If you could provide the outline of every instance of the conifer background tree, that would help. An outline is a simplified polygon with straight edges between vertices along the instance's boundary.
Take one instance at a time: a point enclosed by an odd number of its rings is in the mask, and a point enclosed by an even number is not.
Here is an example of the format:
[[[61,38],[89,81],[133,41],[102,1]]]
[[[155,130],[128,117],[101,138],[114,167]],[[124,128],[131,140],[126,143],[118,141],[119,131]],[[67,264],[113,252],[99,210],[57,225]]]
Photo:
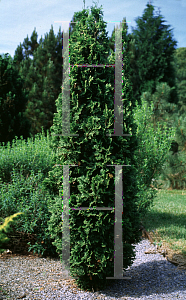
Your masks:
[[[177,44],[173,37],[172,29],[170,29],[170,25],[164,25],[165,21],[161,13],[155,14],[155,7],[147,2],[146,8],[142,16],[136,19],[137,27],[132,29],[132,34],[130,35],[131,43],[134,42],[135,46],[135,51],[133,51],[134,58],[131,66],[133,71],[131,80],[133,87],[134,97],[139,101],[143,92],[148,92],[153,93],[156,91],[156,87],[159,82],[165,82],[172,88],[168,102],[177,104],[178,98],[175,78],[174,57],[175,47]]]
[[[24,110],[26,106],[27,102],[27,96],[23,89],[23,81],[18,72],[15,68],[11,57],[8,53],[0,57],[0,143],[4,142],[6,146],[7,142],[10,142],[10,144],[16,135],[19,139],[21,135],[25,138],[29,137],[30,129],[30,124],[28,120],[24,116]]]
[[[28,102],[25,109],[24,115],[29,121],[31,125],[30,134],[33,136],[42,131],[42,127],[43,127],[45,134],[51,126],[53,122],[53,115],[56,111],[55,100],[61,91],[62,73],[61,69],[62,63],[61,46],[62,34],[61,32],[61,27],[56,37],[54,33],[53,27],[52,25],[49,33],[46,33],[44,38],[41,37],[38,44],[37,38],[38,36],[35,28],[30,38],[25,38],[23,43],[18,46],[15,52],[14,61],[15,68],[19,71],[19,75],[24,79],[24,84],[23,88],[28,96]]]
[[[122,168],[123,180],[123,265],[124,270],[131,265],[135,257],[132,244],[140,240],[139,228],[140,224],[140,216],[137,205],[138,199],[137,195],[138,189],[136,175],[136,169],[134,165],[134,152],[138,145],[135,133],[136,129],[133,118],[133,110],[135,103],[132,93],[132,89],[129,79],[130,68],[126,51],[123,51],[123,119],[124,123],[123,134],[132,134],[132,136],[106,136],[114,133],[114,68],[86,67],[88,68],[70,67],[70,132],[80,136],[52,136],[55,135],[62,135],[62,93],[56,101],[57,111],[54,115],[53,125],[51,129],[51,148],[56,151],[56,164],[63,166],[67,164],[76,164],[80,167],[70,167],[70,202],[69,207],[114,207],[115,193],[115,172],[113,167],[106,167],[110,164],[131,165]],[[74,276],[78,275],[77,283],[82,287],[90,290],[104,287],[107,282],[106,277],[114,277],[114,214],[109,211],[94,210],[84,211],[70,211],[70,231],[71,253],[70,259],[71,273]],[[101,8],[91,7],[91,13],[85,10],[74,14],[74,19],[79,20],[70,36],[70,61],[72,65],[79,64],[115,64],[114,52],[108,57],[109,50],[107,33],[105,29],[106,25],[103,20]],[[55,240],[58,252],[62,259],[62,231],[61,210],[63,203],[61,198],[63,189],[63,169],[57,165],[48,175],[44,183],[56,190],[56,197],[51,200],[51,218],[49,225],[51,235]],[[125,25],[123,25],[122,40],[125,49],[127,39]],[[68,48],[66,53],[68,57]]]

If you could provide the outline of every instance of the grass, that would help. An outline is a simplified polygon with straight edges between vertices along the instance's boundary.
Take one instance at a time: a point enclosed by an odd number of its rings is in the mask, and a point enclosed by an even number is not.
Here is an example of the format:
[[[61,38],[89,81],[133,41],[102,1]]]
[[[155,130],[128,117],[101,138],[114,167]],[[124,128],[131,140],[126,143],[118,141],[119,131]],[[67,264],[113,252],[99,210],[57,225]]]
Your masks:
[[[157,196],[154,200],[154,205],[148,212],[146,216],[143,220],[143,224],[145,228],[151,235],[153,240],[156,244],[160,243],[165,248],[169,249],[169,254],[171,258],[174,258],[180,256],[180,258],[184,259],[186,264],[186,190],[159,190]]]

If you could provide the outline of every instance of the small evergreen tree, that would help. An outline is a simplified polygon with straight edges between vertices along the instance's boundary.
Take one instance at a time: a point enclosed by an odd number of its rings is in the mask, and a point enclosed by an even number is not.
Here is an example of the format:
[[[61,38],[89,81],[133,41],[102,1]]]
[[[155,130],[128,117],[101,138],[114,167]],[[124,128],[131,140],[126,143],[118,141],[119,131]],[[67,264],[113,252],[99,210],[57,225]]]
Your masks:
[[[124,121],[123,134],[133,134],[127,137],[121,136],[106,136],[107,133],[112,134],[114,125],[114,68],[102,67],[104,68],[93,67],[89,68],[71,67],[70,74],[71,99],[70,120],[71,127],[69,132],[79,134],[79,137],[61,136],[52,136],[51,146],[56,152],[56,164],[77,164],[81,167],[70,167],[70,207],[114,207],[115,192],[114,173],[113,167],[108,167],[109,164],[132,165],[122,169],[123,177],[123,265],[124,269],[131,265],[135,257],[134,246],[131,244],[140,240],[139,226],[140,220],[137,203],[137,194],[138,190],[135,164],[134,152],[138,145],[135,133],[136,129],[133,118],[133,110],[135,104],[129,79],[130,70],[127,54],[124,50],[123,57],[123,117]],[[87,289],[104,287],[107,281],[106,277],[114,277],[114,214],[109,211],[96,211],[80,210],[70,212],[70,231],[71,253],[70,259],[71,273],[74,276],[78,275],[77,283]],[[91,7],[91,12],[84,10],[75,14],[75,19],[80,21],[74,28],[70,38],[70,61],[72,65],[79,64],[115,64],[114,53],[109,56],[108,38],[106,32],[101,9],[96,7]],[[61,197],[63,188],[63,169],[56,166],[49,174],[45,182],[51,186],[57,185],[59,192],[55,199],[51,200],[51,210],[52,216],[49,225],[51,235],[55,240],[60,254],[62,250],[61,235],[62,228],[61,211],[63,204]],[[54,116],[53,125],[50,130],[52,134],[62,135],[62,94],[60,94],[56,102],[57,112]],[[122,43],[126,43],[126,31],[123,26]],[[69,50],[67,48],[66,57]]]
[[[165,25],[164,23],[165,21],[160,13],[156,16],[154,11],[155,9],[153,5],[148,4],[142,16],[136,19],[137,26],[134,30],[132,27],[132,37],[135,41],[135,58],[131,66],[133,71],[132,74],[132,82],[133,86],[134,96],[140,102],[140,97],[143,92],[147,92],[154,93],[156,89],[158,82],[165,82],[171,87],[169,88],[176,87],[172,89],[168,101],[175,104],[178,102],[178,98],[175,79],[174,56],[175,47],[177,43],[173,38],[172,29],[169,29],[171,25]]]

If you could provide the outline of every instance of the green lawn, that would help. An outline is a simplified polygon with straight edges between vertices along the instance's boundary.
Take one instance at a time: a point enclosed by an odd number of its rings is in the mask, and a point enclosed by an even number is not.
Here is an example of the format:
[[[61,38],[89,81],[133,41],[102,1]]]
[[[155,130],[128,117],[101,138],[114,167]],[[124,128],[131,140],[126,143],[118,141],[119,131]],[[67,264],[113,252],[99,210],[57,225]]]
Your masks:
[[[154,201],[154,205],[149,211],[146,216],[143,220],[143,224],[146,230],[151,233],[153,240],[164,245],[170,249],[172,253],[182,255],[186,259],[186,190],[159,190],[156,198]]]

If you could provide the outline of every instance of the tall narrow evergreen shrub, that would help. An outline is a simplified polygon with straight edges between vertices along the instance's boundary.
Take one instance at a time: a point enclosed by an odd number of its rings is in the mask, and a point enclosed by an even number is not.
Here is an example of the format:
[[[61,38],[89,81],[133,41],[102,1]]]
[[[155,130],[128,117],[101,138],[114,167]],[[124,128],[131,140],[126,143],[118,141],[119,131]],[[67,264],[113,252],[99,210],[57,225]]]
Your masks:
[[[70,167],[69,171],[70,179],[70,194],[69,207],[115,207],[115,168],[106,165],[132,165],[122,168],[123,180],[123,263],[124,270],[131,265],[135,257],[134,248],[131,244],[140,240],[139,235],[140,216],[137,207],[137,184],[136,169],[134,165],[134,152],[137,147],[136,128],[133,118],[133,109],[135,105],[129,80],[129,70],[128,59],[124,50],[123,55],[123,125],[123,134],[132,134],[132,136],[106,136],[114,133],[114,67],[70,67],[70,134],[79,134],[79,136],[62,136],[62,94],[60,94],[56,102],[57,112],[54,117],[51,133],[61,135],[52,137],[51,146],[56,152],[56,164],[60,165],[75,164],[79,167]],[[96,210],[72,210],[69,217],[70,227],[70,245],[71,249],[70,264],[71,276],[78,276],[77,283],[83,288],[89,290],[103,288],[108,283],[106,277],[114,277],[114,211]],[[115,64],[114,52],[107,58],[109,49],[106,29],[106,24],[103,20],[101,8],[91,7],[91,12],[84,10],[75,14],[76,27],[70,38],[70,64],[90,64]],[[62,248],[62,221],[61,217],[63,205],[62,197],[63,185],[63,167],[57,166],[50,171],[46,180],[51,187],[56,183],[58,187],[59,193],[51,202],[51,218],[49,225],[50,235],[54,238],[61,258]],[[123,46],[126,41],[126,30],[123,29],[122,38]]]

